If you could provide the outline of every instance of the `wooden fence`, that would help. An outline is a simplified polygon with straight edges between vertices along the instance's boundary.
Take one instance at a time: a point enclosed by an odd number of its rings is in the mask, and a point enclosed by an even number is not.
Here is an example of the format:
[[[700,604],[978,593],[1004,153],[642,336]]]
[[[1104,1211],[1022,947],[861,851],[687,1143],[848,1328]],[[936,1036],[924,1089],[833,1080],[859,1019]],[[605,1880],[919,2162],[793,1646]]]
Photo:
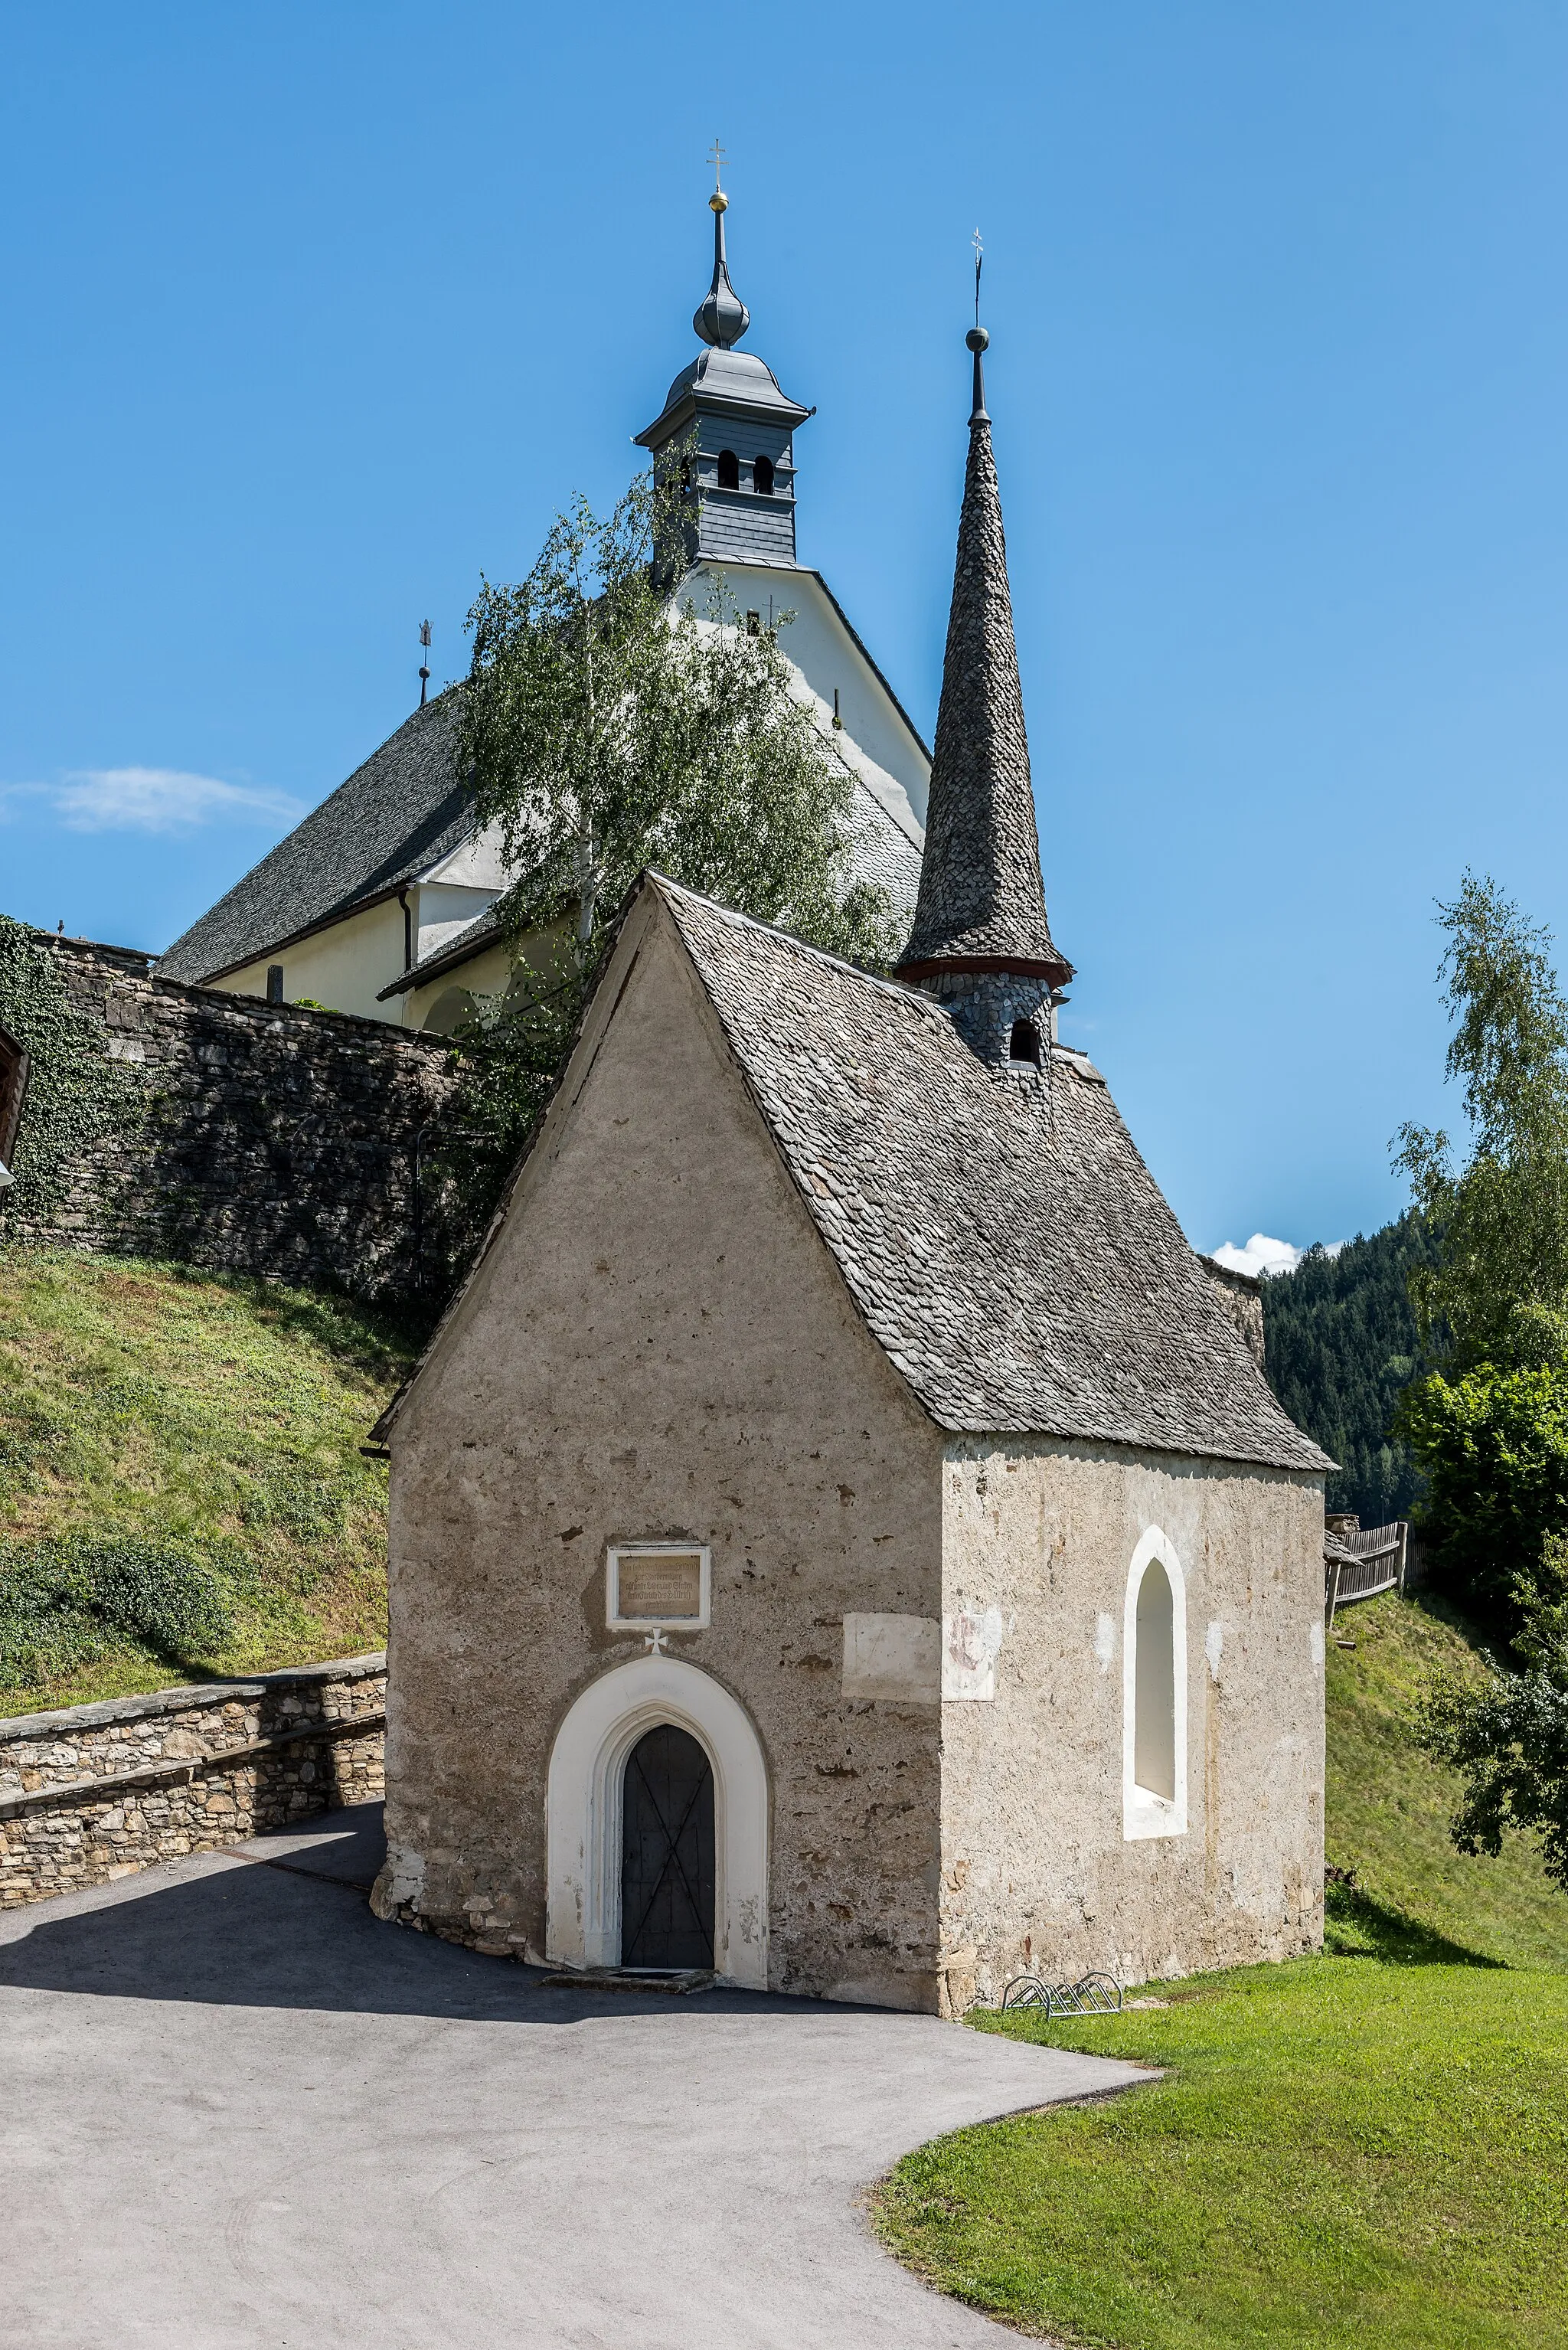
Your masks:
[[[1404,1521],[1380,1527],[1325,1534],[1325,1618],[1331,1627],[1337,1608],[1392,1590],[1405,1590],[1408,1552],[1409,1525]]]

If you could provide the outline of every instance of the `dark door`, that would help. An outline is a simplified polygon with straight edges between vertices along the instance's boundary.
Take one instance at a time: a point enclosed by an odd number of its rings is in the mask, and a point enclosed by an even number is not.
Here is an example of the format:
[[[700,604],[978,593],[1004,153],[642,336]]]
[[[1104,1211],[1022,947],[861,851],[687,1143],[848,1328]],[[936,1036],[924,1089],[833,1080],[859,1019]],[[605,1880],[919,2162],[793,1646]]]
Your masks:
[[[622,1966],[636,1968],[709,1968],[713,1964],[714,1884],[714,1802],[711,1773],[707,1754],[693,1737],[670,1724],[646,1732],[626,1763],[623,1799]]]

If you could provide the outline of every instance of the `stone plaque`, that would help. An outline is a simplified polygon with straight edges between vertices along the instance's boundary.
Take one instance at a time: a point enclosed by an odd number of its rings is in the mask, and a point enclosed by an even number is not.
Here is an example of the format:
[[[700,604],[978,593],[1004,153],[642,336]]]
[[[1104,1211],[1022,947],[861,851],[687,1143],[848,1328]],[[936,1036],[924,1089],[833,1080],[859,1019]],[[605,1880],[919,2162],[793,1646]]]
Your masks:
[[[700,1550],[625,1550],[616,1554],[616,1589],[612,1596],[612,1615],[618,1621],[700,1624],[703,1619],[702,1558]]]

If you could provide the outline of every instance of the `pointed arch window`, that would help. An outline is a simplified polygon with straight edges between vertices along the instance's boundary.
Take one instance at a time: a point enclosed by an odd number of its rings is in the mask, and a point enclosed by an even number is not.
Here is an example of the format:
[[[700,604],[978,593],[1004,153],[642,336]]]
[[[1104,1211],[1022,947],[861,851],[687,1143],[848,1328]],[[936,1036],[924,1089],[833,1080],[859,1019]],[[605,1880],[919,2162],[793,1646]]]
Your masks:
[[[774,468],[772,460],[764,455],[758,455],[753,462],[753,484],[756,494],[771,497],[774,494]]]
[[[1175,1549],[1157,1526],[1147,1531],[1133,1554],[1124,1607],[1124,1835],[1127,1840],[1184,1835],[1188,1826],[1185,1578]]]
[[[717,481],[719,488],[728,490],[739,490],[740,484],[738,457],[732,450],[724,449],[719,452],[717,460]]]

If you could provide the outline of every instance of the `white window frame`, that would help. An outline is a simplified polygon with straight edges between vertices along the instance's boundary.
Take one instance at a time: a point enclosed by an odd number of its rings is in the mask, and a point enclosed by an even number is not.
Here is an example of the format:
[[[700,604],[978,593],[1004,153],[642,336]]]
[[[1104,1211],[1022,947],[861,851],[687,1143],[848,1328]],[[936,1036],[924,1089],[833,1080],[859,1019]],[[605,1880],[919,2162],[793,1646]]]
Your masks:
[[[672,1539],[608,1546],[607,1556],[607,1622],[609,1629],[639,1632],[658,1629],[691,1630],[709,1628],[711,1622],[711,1546]],[[700,1607],[697,1616],[626,1616],[621,1613],[619,1599],[619,1563],[622,1558],[647,1555],[696,1555],[700,1564]]]
[[[1125,1841],[1177,1836],[1188,1833],[1188,1673],[1185,1577],[1175,1548],[1158,1526],[1150,1526],[1136,1546],[1129,1568],[1124,1605],[1123,1739],[1123,1823]],[[1137,1686],[1137,1617],[1138,1596],[1146,1569],[1157,1558],[1166,1572],[1172,1596],[1173,1712],[1175,1798],[1168,1799],[1137,1784],[1135,1776]]]

